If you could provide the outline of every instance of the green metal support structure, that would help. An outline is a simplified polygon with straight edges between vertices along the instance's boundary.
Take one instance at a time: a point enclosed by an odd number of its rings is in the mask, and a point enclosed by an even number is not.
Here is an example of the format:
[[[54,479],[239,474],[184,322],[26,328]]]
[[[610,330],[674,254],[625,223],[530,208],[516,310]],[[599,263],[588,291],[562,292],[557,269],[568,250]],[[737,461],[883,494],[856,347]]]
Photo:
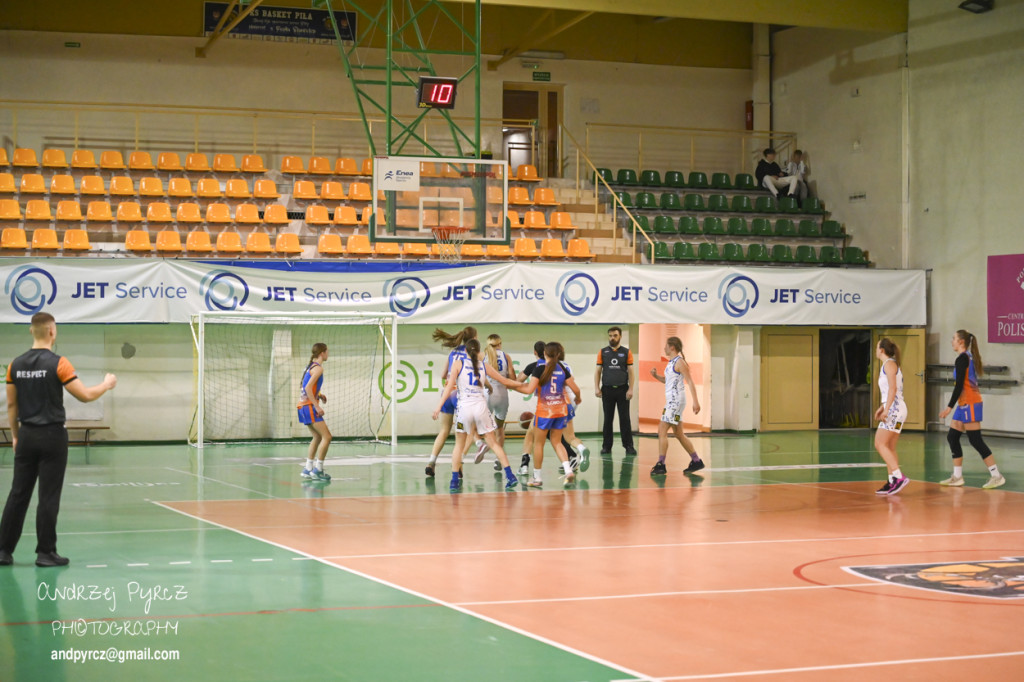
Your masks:
[[[422,130],[431,115],[445,118],[457,158],[479,158],[481,146],[480,112],[481,56],[481,0],[472,4],[472,23],[462,20],[436,0],[313,0],[313,7],[329,9],[337,46],[353,89],[371,151],[375,155],[454,156],[435,147]],[[412,109],[419,77],[439,75],[459,78],[459,103],[467,101],[465,86],[471,83],[474,112],[471,131],[464,130],[447,109]],[[431,33],[440,21],[450,22],[462,35],[466,50],[431,50],[419,23],[431,21]],[[472,64],[460,74],[438,74],[431,60],[431,55],[446,55],[466,58]],[[384,64],[371,64],[365,60],[371,40],[378,34],[386,36]],[[354,12],[357,16],[355,41],[344,41],[336,12]],[[383,150],[379,148],[381,140],[375,140],[368,119],[368,114],[383,114],[386,123],[386,137]],[[403,106],[397,113],[393,107],[399,96],[409,103],[409,114]],[[410,153],[406,149],[410,143],[422,145]]]

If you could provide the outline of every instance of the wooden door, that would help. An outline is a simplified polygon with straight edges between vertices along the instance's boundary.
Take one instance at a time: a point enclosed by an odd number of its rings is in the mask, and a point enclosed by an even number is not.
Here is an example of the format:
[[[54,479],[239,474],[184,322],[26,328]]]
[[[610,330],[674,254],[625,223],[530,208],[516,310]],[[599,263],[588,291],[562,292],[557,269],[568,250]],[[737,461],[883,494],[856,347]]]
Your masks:
[[[761,330],[761,384],[760,429],[765,431],[778,430],[817,430],[819,423],[819,329],[815,327],[769,327]]]
[[[904,426],[904,430],[926,430],[925,409],[926,388],[925,377],[925,341],[924,328],[915,329],[886,329],[874,330],[872,334],[872,415],[880,404],[880,391],[878,385],[880,366],[874,350],[882,337],[889,338],[901,349],[901,366],[904,382],[904,396],[908,409],[908,415]]]

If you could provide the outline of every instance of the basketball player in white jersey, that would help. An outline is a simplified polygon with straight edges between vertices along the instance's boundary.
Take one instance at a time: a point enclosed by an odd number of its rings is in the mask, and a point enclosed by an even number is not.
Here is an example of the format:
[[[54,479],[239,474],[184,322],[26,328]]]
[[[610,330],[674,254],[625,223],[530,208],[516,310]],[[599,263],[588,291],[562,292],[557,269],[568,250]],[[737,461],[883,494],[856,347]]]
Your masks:
[[[506,454],[495,436],[496,424],[488,406],[487,391],[489,387],[486,376],[500,377],[497,371],[482,361],[479,340],[474,338],[465,343],[465,358],[454,359],[446,385],[432,417],[437,420],[443,406],[453,392],[457,391],[458,400],[455,417],[456,441],[452,457],[452,476],[450,487],[451,492],[458,492],[463,484],[461,465],[469,433],[478,433],[498,457],[506,477],[505,490],[513,490],[519,482],[511,470]]]
[[[900,365],[900,351],[897,345],[887,338],[881,338],[876,349],[876,355],[881,363],[880,372],[878,381],[882,403],[875,413],[873,418],[880,420],[874,443],[877,450],[887,465],[888,475],[886,483],[876,493],[880,495],[895,495],[909,483],[909,479],[901,473],[895,447],[908,413],[907,407],[903,396],[903,377]]]
[[[691,460],[684,473],[692,473],[702,469],[706,466],[698,455],[692,443],[683,433],[683,426],[681,416],[686,406],[686,386],[690,387],[694,414],[698,414],[701,408],[688,364],[683,356],[681,339],[673,336],[668,338],[663,351],[668,359],[663,376],[659,375],[656,368],[651,368],[651,373],[654,378],[665,385],[665,404],[658,430],[659,448],[659,460],[652,469],[651,475],[663,475],[667,473],[666,464],[668,445],[668,430],[672,430],[674,436],[689,455]]]

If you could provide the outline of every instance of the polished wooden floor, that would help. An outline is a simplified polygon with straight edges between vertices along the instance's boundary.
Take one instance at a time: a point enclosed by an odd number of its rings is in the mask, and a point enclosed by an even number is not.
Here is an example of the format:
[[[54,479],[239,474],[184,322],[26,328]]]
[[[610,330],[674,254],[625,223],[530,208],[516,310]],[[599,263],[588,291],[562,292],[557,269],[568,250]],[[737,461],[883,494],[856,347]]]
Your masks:
[[[1024,680],[1024,441],[989,438],[1009,484],[998,490],[981,490],[988,471],[968,457],[967,487],[950,490],[936,483],[949,474],[944,438],[938,434],[905,434],[898,449],[912,484],[897,496],[876,496],[882,473],[867,430],[699,438],[697,447],[710,466],[698,475],[683,475],[681,453],[670,452],[668,477],[650,477],[657,442],[642,438],[639,457],[596,457],[578,484],[565,489],[549,464],[544,488],[504,492],[489,463],[467,467],[464,492],[449,494],[444,463],[435,482],[422,476],[424,444],[403,444],[401,456],[389,460],[370,446],[336,445],[330,485],[302,483],[296,475],[298,445],[220,447],[197,451],[126,452],[119,448],[95,448],[71,468],[61,523],[60,549],[74,559],[70,569],[31,568],[31,527],[11,569],[0,569],[0,679],[100,679],[111,672],[99,663],[59,664],[50,661],[52,623],[100,617],[102,603],[38,599],[38,582],[56,574],[62,581],[104,585],[124,592],[129,581],[183,584],[190,591],[187,600],[156,603],[147,615],[125,602],[113,616],[123,619],[174,619],[179,632],[144,643],[181,649],[180,662],[124,663],[116,669],[143,679],[269,679],[608,680],[762,679],[767,680],[861,680],[875,674],[901,680]],[[88,635],[76,644],[119,646],[124,642]],[[0,467],[0,484],[9,485],[9,458]]]

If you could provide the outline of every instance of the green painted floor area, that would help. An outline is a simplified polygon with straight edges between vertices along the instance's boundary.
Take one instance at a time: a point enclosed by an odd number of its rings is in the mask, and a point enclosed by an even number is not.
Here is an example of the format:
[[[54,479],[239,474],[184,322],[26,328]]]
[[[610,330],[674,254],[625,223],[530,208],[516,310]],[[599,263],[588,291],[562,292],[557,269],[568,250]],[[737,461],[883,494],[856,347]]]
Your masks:
[[[301,444],[215,446],[199,451],[184,445],[72,447],[59,524],[59,551],[73,559],[68,569],[34,568],[34,504],[12,568],[0,568],[0,681],[140,679],[241,680],[252,681],[322,679],[365,680],[614,680],[631,678],[627,673],[446,606],[246,536],[173,512],[155,501],[419,495],[447,495],[449,466],[443,458],[436,481],[423,476],[429,442],[402,442],[397,458],[389,459],[389,446],[334,443],[327,470],[335,477],[330,484],[304,482],[297,476],[305,450]],[[685,456],[676,445],[670,452],[668,477],[649,476],[658,451],[655,438],[640,438],[640,456],[626,457],[619,446],[607,458],[594,454],[576,489],[737,485],[882,480],[885,475],[868,429],[735,436],[717,435],[693,438],[708,467],[700,476],[684,476]],[[903,470],[913,480],[939,481],[949,475],[949,456],[944,434],[906,433],[897,444]],[[1024,491],[1024,440],[986,437],[1008,482],[1005,490]],[[178,651],[178,661],[82,662],[51,660],[61,651]],[[503,490],[489,458],[479,465],[467,464],[463,495]],[[965,443],[966,485],[980,487],[989,473]],[[0,490],[5,498],[10,486],[12,452],[0,449]],[[545,491],[560,490],[553,455],[545,463]],[[519,441],[511,441],[508,450],[518,464]],[[584,442],[596,453],[601,442],[591,437]]]

